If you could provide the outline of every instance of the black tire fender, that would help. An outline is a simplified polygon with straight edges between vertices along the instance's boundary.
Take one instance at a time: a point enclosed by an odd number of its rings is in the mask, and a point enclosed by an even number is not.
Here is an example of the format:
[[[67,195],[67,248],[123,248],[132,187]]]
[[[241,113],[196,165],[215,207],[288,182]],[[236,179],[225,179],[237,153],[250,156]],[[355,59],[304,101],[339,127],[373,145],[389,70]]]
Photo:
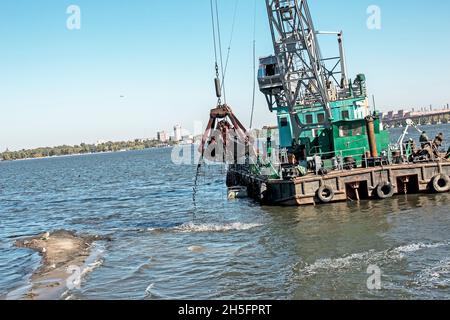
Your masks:
[[[447,192],[450,190],[450,179],[447,175],[443,174],[439,174],[432,178],[431,183],[432,190],[438,193],[442,193]]]
[[[376,193],[379,199],[387,199],[393,197],[395,190],[394,186],[389,182],[381,182],[376,188]]]
[[[325,185],[323,186],[322,186],[318,189],[317,194],[318,199],[323,203],[328,203],[332,201],[335,195],[335,194],[332,188]]]

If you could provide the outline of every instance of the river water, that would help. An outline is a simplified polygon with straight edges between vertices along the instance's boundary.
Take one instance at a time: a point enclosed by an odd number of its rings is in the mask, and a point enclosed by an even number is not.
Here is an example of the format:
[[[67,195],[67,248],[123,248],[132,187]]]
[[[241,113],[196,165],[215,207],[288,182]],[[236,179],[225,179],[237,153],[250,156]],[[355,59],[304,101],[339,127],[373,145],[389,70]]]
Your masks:
[[[153,150],[0,163],[0,297],[28,283],[30,276],[40,263],[39,254],[12,246],[16,238],[52,230],[65,229],[85,233],[111,236],[112,241],[98,246],[100,253],[83,279],[81,288],[68,291],[63,298],[70,299],[363,299],[450,299],[450,194],[401,196],[385,201],[368,201],[314,207],[294,208],[262,207],[249,200],[226,201],[225,178],[221,166],[202,170],[196,205],[192,202],[192,190],[195,168],[171,165],[171,149]],[[370,290],[367,285],[369,267],[381,270],[381,290]],[[427,127],[431,137],[440,131],[450,135],[449,125]],[[402,131],[393,129],[393,140]]]

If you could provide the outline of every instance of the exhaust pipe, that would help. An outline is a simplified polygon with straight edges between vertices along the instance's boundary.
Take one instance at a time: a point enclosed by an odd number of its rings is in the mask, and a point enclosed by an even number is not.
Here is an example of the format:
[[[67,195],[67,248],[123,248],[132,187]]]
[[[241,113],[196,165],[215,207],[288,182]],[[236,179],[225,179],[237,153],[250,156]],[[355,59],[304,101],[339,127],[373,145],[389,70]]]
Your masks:
[[[370,148],[371,157],[376,159],[379,155],[377,148],[374,120],[373,116],[369,116],[367,117],[366,118],[366,123],[368,140]]]

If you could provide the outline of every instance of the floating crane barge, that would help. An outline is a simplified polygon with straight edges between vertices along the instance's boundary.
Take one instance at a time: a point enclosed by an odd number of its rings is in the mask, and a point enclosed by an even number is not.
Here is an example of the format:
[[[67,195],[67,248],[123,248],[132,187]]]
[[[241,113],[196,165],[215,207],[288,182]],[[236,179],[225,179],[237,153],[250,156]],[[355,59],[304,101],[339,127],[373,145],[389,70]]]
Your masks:
[[[390,133],[384,129],[378,111],[370,109],[365,74],[358,74],[353,80],[348,77],[343,38],[343,32],[321,32],[315,30],[307,0],[266,0],[267,10],[275,54],[261,59],[258,77],[260,91],[265,95],[270,111],[277,114],[278,127],[265,130],[265,141],[261,156],[261,148],[255,146],[255,141],[233,114],[229,105],[220,105],[220,84],[216,78],[216,88],[219,104],[211,113],[211,118],[202,142],[202,154],[213,160],[228,162],[227,185],[232,191],[239,187],[246,188],[249,196],[264,204],[294,206],[322,204],[343,201],[375,198],[384,199],[400,194],[427,192],[441,193],[450,191],[450,167],[449,154],[442,151],[443,136],[439,136],[430,142],[423,133],[419,149],[411,139],[405,143],[409,128],[418,128],[412,121],[408,121],[408,126],[396,144],[391,144]],[[339,55],[323,58],[318,39],[320,35],[337,37]],[[226,149],[225,153],[232,153],[232,161],[214,159],[219,139]],[[218,121],[229,116],[233,125],[224,120],[218,125],[219,136],[210,137]],[[238,144],[246,145],[244,153],[235,151]]]

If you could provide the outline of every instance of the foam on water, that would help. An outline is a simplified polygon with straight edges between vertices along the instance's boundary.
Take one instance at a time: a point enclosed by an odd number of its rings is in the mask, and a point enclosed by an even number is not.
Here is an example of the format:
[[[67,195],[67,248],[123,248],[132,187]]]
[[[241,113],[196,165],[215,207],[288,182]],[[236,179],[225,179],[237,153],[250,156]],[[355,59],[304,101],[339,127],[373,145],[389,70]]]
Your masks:
[[[414,284],[421,287],[429,287],[433,289],[436,288],[450,288],[450,258],[439,261],[438,263],[430,267],[425,269],[417,275],[416,280],[415,278]]]
[[[217,232],[242,231],[251,230],[249,229],[257,228],[262,226],[262,224],[254,223],[242,223],[216,224],[197,224],[190,222],[175,227],[166,229],[156,228],[149,228],[148,231],[170,232],[187,233],[194,233]]]
[[[93,245],[91,254],[86,261],[82,267],[79,281],[77,284],[81,285],[81,282],[85,279],[87,275],[91,273],[96,269],[102,266],[104,262],[104,258],[106,247],[102,244],[97,244]],[[62,294],[61,298],[65,300],[72,300],[74,296],[71,294],[71,290],[67,290]]]
[[[392,250],[394,252],[401,254],[415,252],[422,250],[437,248],[445,246],[447,246],[450,244],[448,242],[444,242],[440,243],[430,244],[420,243],[401,246]]]
[[[82,277],[83,277],[92,272],[96,269],[103,265],[104,262],[103,259],[101,259],[99,260],[89,264],[84,267],[82,273]]]
[[[371,250],[363,253],[356,253],[342,257],[336,258],[327,258],[318,260],[312,264],[297,265],[297,269],[299,273],[300,278],[308,277],[316,274],[319,272],[335,271],[344,270],[352,268],[359,268],[373,264],[381,264],[399,261],[405,258],[407,254],[409,254],[424,250],[437,248],[447,246],[449,246],[449,242],[442,242],[440,243],[429,244],[423,243],[416,243],[382,251]]]

